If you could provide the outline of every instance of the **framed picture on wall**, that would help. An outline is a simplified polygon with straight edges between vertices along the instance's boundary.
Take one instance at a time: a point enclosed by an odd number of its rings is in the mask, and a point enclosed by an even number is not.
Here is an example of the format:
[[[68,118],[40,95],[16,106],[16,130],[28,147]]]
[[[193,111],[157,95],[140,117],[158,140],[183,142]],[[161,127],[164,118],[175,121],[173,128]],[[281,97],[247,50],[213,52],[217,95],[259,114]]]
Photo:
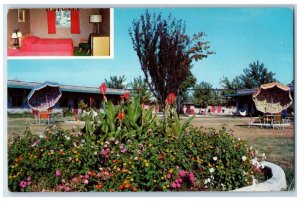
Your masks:
[[[25,22],[25,10],[21,9],[18,9],[18,22]]]

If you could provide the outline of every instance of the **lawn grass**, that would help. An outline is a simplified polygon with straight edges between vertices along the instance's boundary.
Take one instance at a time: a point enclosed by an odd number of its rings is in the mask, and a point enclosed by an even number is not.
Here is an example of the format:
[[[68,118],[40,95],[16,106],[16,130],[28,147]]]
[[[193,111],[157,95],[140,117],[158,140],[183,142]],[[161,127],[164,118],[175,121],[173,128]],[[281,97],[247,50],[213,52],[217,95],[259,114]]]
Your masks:
[[[249,144],[259,151],[259,153],[265,153],[268,161],[272,162],[282,167],[285,172],[287,180],[288,190],[295,190],[295,149],[294,126],[292,125],[284,129],[285,130],[268,128],[252,127],[248,128],[247,122],[249,122],[250,118],[231,117],[211,116],[201,116],[194,119],[192,123],[196,126],[201,126],[205,128],[210,128],[221,129],[225,124],[228,129],[232,129],[234,135],[248,141]],[[34,134],[42,134],[45,129],[48,125],[44,124],[38,125],[33,118],[8,118],[8,136],[13,135],[22,135],[27,126]],[[62,122],[67,118],[58,119],[59,124],[65,129],[69,129],[73,128],[78,129],[78,125],[67,125]],[[69,120],[76,120],[73,118],[69,118]]]

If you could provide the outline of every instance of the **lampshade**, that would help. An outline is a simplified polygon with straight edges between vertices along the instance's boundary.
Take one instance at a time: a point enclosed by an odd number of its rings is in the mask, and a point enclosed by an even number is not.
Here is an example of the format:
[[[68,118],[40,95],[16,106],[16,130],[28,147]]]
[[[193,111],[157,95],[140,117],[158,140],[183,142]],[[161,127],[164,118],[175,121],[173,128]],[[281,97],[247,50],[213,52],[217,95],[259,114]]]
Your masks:
[[[102,21],[102,15],[90,15],[90,22],[95,23],[103,22]]]
[[[19,31],[18,30],[17,35],[18,38],[22,37],[22,35],[21,31]]]
[[[11,38],[15,39],[18,38],[17,33],[13,32]]]

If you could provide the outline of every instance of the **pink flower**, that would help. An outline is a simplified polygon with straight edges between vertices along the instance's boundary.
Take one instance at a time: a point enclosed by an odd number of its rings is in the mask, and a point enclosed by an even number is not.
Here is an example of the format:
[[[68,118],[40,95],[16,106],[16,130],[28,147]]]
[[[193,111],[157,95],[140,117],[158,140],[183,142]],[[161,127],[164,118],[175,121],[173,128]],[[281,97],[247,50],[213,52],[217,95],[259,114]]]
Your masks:
[[[177,188],[180,188],[182,186],[180,185],[182,184],[178,183],[176,184]]]
[[[72,159],[72,157],[69,157],[68,160],[71,161]]]
[[[109,152],[109,149],[103,149],[102,152],[101,152],[104,157],[108,157],[107,156]]]
[[[27,183],[27,181],[26,183],[23,179],[22,182],[21,180],[19,185],[23,188],[25,188]]]
[[[182,183],[183,179],[182,181],[182,178],[180,178],[176,180],[178,183]]]
[[[172,188],[176,188],[176,186],[177,186],[175,182],[174,182],[171,184]]]
[[[171,178],[171,174],[167,174],[167,178],[170,179]]]
[[[84,178],[87,179],[89,178],[89,175],[86,174],[85,176],[84,174]]]
[[[66,192],[69,192],[71,190],[70,186],[66,186],[65,188]]]
[[[71,180],[75,183],[79,182],[77,181],[79,180],[75,177]]]
[[[59,169],[57,169],[55,174],[57,178],[58,177],[61,176],[61,173]]]
[[[194,174],[192,173],[190,173],[189,176],[191,183],[194,183],[195,179]]]
[[[185,177],[186,175],[186,171],[181,170],[179,173],[179,174],[181,177]]]
[[[89,182],[86,178],[83,183],[86,184],[90,183]]]
[[[64,186],[60,184],[61,185],[59,185],[56,187],[61,190],[65,187]]]
[[[27,178],[27,181],[31,181],[31,177],[29,175]]]

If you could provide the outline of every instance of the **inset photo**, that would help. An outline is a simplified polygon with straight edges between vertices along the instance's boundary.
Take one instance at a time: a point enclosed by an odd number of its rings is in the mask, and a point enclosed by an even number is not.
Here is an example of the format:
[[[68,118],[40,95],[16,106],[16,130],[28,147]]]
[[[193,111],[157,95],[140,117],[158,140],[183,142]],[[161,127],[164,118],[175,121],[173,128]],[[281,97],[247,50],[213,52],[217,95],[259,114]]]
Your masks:
[[[107,8],[23,8],[17,8],[15,9],[9,9],[7,16],[7,56],[11,57],[22,56],[95,56],[99,56],[105,58],[110,58],[112,54],[112,27],[113,9]]]

